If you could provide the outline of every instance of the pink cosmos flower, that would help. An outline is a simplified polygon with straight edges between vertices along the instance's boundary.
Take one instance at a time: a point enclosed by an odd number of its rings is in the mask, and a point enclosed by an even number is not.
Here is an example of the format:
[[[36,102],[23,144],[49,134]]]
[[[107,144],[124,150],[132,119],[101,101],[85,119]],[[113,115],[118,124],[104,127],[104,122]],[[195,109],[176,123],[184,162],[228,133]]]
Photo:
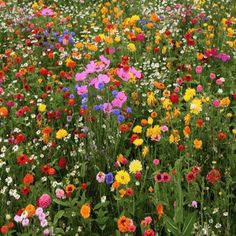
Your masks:
[[[105,57],[106,56],[101,55],[99,58],[106,66],[106,69],[110,64],[110,60]]]
[[[99,74],[97,78],[92,78],[90,81],[90,85],[94,86],[96,89],[99,89],[99,84],[104,83],[109,83],[110,81],[110,80],[109,76],[108,76],[104,74]]]
[[[127,99],[127,97],[124,92],[118,92],[118,93],[115,99],[114,98],[112,102],[111,102],[114,107],[116,107],[121,108]]]
[[[37,200],[37,204],[39,207],[46,208],[51,204],[51,199],[50,195],[46,194],[44,194]]]
[[[77,81],[84,81],[86,79],[87,75],[87,73],[83,71],[84,72],[78,73],[76,74],[75,79]]]
[[[112,107],[111,103],[104,103],[103,106],[103,111],[106,113],[111,113],[112,111]]]
[[[88,93],[88,89],[86,85],[82,85],[82,86],[77,87],[77,93],[78,95],[82,95]]]
[[[54,14],[52,10],[48,8],[44,8],[41,12],[42,15],[45,16],[52,16]]]
[[[121,68],[117,70],[117,75],[124,81],[128,81],[130,79],[130,75],[129,75],[128,71],[126,71],[122,68]]]

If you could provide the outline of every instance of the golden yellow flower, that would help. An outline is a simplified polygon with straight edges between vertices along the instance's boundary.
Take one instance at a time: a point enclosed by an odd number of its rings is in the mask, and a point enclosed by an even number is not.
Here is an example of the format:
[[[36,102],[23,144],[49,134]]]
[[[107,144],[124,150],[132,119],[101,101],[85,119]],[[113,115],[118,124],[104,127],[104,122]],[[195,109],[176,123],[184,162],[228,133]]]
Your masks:
[[[135,146],[141,146],[143,143],[144,142],[143,139],[135,139],[133,143]]]
[[[133,132],[136,133],[142,133],[142,127],[139,125],[137,125],[133,128]]]
[[[65,129],[61,129],[57,131],[56,136],[57,139],[62,139],[68,135],[68,133]]]
[[[138,160],[135,160],[131,161],[131,162],[129,166],[129,171],[130,173],[134,173],[134,175],[137,171],[138,172],[142,170],[142,163]]]
[[[118,183],[123,184],[128,184],[130,181],[130,176],[128,172],[123,170],[120,170],[120,172],[119,170],[115,176],[115,179]]]
[[[39,112],[45,112],[46,110],[46,105],[44,104],[39,104],[38,109]]]

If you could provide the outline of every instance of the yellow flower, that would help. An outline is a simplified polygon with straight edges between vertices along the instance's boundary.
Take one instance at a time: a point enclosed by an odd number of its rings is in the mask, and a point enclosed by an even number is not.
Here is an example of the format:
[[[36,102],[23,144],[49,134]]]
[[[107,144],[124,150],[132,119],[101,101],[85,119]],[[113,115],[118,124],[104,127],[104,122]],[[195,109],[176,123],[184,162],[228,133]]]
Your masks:
[[[148,124],[151,125],[153,124],[153,118],[149,117],[148,118]]]
[[[56,136],[57,139],[62,139],[68,135],[68,133],[65,129],[61,129],[57,131]]]
[[[118,183],[123,184],[128,184],[130,181],[130,176],[128,172],[123,170],[120,170],[120,172],[119,170],[115,176],[115,179]]]
[[[137,125],[133,128],[133,132],[136,133],[142,133],[142,127],[138,125]]]
[[[144,146],[143,150],[142,151],[142,157],[146,157],[149,152],[149,150],[148,146]]]
[[[164,99],[164,100],[162,104],[163,108],[167,110],[170,110],[172,105],[172,103],[170,99],[168,98]]]
[[[138,172],[142,170],[142,163],[138,160],[134,160],[130,163],[129,167],[129,171],[130,173],[134,173],[134,175],[137,171]]]
[[[157,103],[157,99],[155,98],[155,94],[152,92],[151,92],[147,94],[147,100],[148,106],[155,106]]]
[[[143,143],[143,139],[135,139],[133,143],[135,146],[141,146]]]
[[[184,100],[187,102],[196,95],[196,93],[195,89],[189,88],[187,89],[186,89],[184,97]]]
[[[184,118],[185,124],[185,125],[189,125],[191,120],[191,116],[188,112],[188,114],[186,114]]]
[[[123,198],[125,195],[126,191],[124,189],[120,189],[119,192],[120,196]]]
[[[39,112],[45,112],[46,110],[46,105],[44,104],[39,104],[38,109]]]
[[[135,44],[131,43],[130,42],[127,46],[127,49],[132,52],[135,52],[136,51],[136,47]]]
[[[116,36],[114,40],[116,41],[114,42],[118,42],[117,43],[121,41],[121,38],[118,36]]]
[[[161,134],[161,130],[159,125],[155,125],[154,127],[151,127],[147,129],[146,134],[147,137],[156,138],[157,138],[157,136]]]
[[[198,139],[195,139],[194,142],[194,147],[197,149],[201,149],[202,147],[202,141]]]
[[[193,99],[190,105],[190,112],[195,114],[199,114],[200,111],[201,113],[202,109],[202,101],[200,99],[196,98],[194,99]]]

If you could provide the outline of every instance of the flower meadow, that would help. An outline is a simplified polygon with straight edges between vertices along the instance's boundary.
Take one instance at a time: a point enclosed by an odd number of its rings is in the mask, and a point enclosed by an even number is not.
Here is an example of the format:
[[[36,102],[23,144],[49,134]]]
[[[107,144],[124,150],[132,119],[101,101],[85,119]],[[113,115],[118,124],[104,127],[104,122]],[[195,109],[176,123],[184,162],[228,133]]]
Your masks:
[[[0,235],[57,235],[127,236],[131,235],[158,236],[220,235],[225,236],[236,236],[236,141],[236,59],[236,6],[234,0],[219,1],[213,0],[149,0],[131,0],[89,1],[85,0],[61,1],[34,1],[0,0],[0,211]]]

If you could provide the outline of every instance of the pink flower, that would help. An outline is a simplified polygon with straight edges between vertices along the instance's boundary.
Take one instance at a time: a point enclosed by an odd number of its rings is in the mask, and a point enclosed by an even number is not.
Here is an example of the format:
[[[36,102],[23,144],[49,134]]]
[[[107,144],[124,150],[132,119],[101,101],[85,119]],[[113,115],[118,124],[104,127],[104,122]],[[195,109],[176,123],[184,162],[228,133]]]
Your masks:
[[[112,107],[111,103],[104,103],[103,106],[103,111],[106,113],[111,113],[112,111]]]
[[[65,198],[65,193],[63,189],[56,189],[56,196],[58,199],[62,199]]]
[[[177,93],[181,90],[180,89],[179,87],[175,87],[174,90],[175,93]]]
[[[148,216],[144,218],[145,224],[147,225],[151,224],[152,220],[153,219],[149,216]]]
[[[107,68],[110,64],[110,60],[105,57],[106,56],[101,55],[99,58],[106,66]]]
[[[118,92],[118,93],[115,99],[113,99],[112,103],[111,101],[112,105],[112,106],[116,107],[121,108],[127,99],[127,97],[124,92]]]
[[[161,128],[162,132],[167,132],[169,130],[167,126],[166,125],[162,125]]]
[[[44,194],[37,200],[37,204],[39,207],[46,208],[51,204],[51,199],[50,195],[46,194]]]
[[[29,220],[30,219],[26,218],[22,220],[22,226],[24,226],[24,227],[29,225]]]
[[[197,74],[201,74],[203,70],[202,66],[196,66],[195,71]]]
[[[158,159],[154,159],[153,162],[154,165],[157,166],[160,164],[160,160]]]
[[[213,103],[214,108],[215,107],[219,107],[220,105],[220,101],[218,100],[214,100]]]
[[[198,85],[196,89],[198,91],[196,92],[201,92],[203,89],[202,85]]]
[[[183,79],[181,78],[177,78],[176,82],[179,86],[180,85],[183,83]]]
[[[196,201],[192,201],[192,204],[191,204],[193,208],[197,208],[197,202]]]
[[[82,81],[86,79],[87,75],[87,73],[83,71],[84,72],[78,73],[76,74],[75,79],[77,81]]]
[[[221,79],[217,79],[216,82],[217,85],[219,85],[223,84],[223,81]]]
[[[104,173],[100,171],[100,173],[99,171],[97,175],[96,176],[96,180],[100,183],[104,183],[105,179],[105,173]]]
[[[39,207],[35,210],[37,211],[34,213],[38,216],[43,213],[43,208]]]
[[[92,78],[90,82],[90,85],[92,85],[97,89],[99,89],[99,84],[105,83],[109,83],[110,81],[109,75],[108,77],[106,74],[99,74],[97,78]]]
[[[117,70],[117,75],[124,81],[128,81],[130,79],[130,75],[129,75],[128,71],[126,71],[122,68],[121,68]]]
[[[88,93],[88,90],[86,85],[81,86],[77,87],[77,93],[78,95],[82,95]]]
[[[52,10],[48,8],[44,8],[41,12],[42,15],[45,16],[52,16],[54,14]]]
[[[213,81],[216,77],[215,73],[210,73],[210,76],[209,76]]]

